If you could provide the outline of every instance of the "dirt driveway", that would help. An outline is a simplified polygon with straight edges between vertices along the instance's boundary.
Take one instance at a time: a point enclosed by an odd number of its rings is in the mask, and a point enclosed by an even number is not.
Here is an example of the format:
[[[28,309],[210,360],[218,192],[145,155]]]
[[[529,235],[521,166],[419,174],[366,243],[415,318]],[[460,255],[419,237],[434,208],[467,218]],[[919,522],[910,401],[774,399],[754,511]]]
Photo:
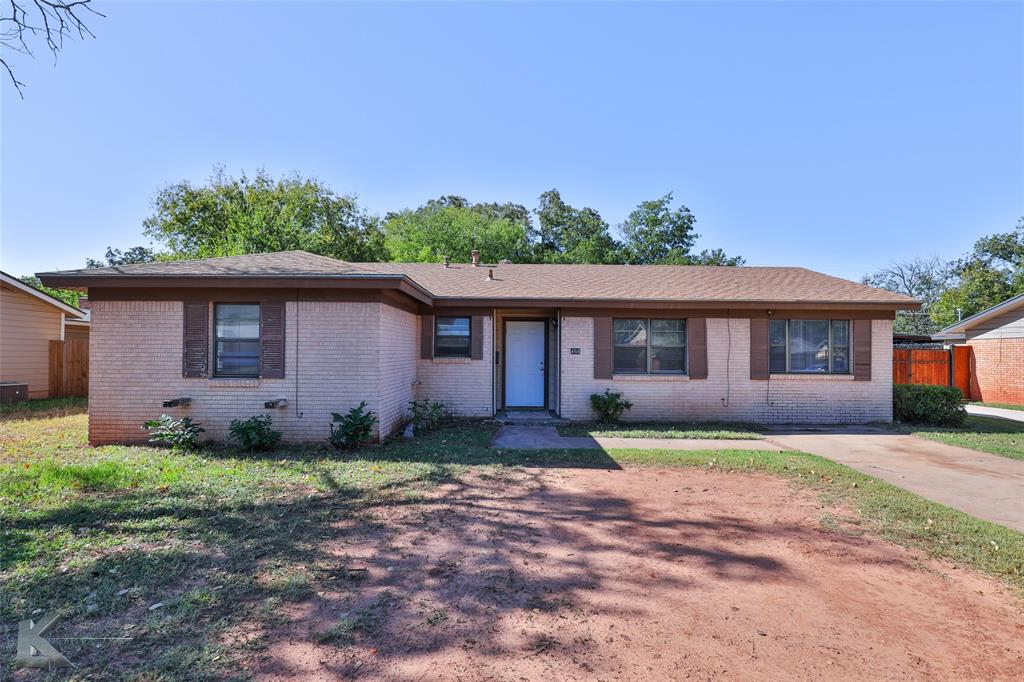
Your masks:
[[[518,680],[821,679],[1012,679],[1024,668],[1024,613],[1020,599],[999,583],[865,535],[842,510],[823,509],[814,495],[773,477],[698,470],[530,470],[492,476],[476,474],[458,484],[446,484],[428,501],[390,507],[374,517],[340,518],[324,540],[341,565],[368,569],[364,578],[354,573],[285,614],[292,622],[273,634],[272,644],[251,667],[257,679]]]

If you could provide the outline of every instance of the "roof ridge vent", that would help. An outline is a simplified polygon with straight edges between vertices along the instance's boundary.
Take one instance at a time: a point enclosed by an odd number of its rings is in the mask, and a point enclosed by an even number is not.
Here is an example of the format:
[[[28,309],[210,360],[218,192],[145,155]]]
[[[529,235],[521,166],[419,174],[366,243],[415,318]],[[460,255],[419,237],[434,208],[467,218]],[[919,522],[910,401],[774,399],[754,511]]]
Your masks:
[[[471,259],[473,267],[480,267],[480,251],[474,248],[471,252]]]
[[[443,267],[447,269],[448,268],[450,267],[449,258],[448,256],[443,256]]]

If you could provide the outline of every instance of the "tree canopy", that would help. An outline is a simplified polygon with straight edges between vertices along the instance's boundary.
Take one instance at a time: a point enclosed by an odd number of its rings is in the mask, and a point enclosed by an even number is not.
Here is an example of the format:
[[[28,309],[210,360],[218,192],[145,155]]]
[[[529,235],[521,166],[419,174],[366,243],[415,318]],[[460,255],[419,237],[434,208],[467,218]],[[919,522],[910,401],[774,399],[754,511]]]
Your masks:
[[[591,208],[576,209],[563,201],[557,188],[541,193],[536,211],[539,227],[536,234],[535,251],[537,261],[547,263],[596,264],[622,262],[621,245],[609,234],[609,227],[597,211]]]
[[[464,198],[450,196],[431,201],[415,210],[406,210],[388,215],[384,227],[384,243],[389,259],[400,262],[441,262],[446,256],[454,261],[466,261],[472,249],[479,249],[483,262],[497,262],[506,259],[519,263],[532,261],[532,250],[529,238],[528,212],[521,207],[511,204],[482,204],[470,205]]]
[[[197,186],[185,181],[166,186],[158,192],[153,202],[154,213],[144,221],[144,233],[167,250],[159,257],[173,259],[226,256],[299,249],[349,261],[377,261],[385,259],[384,242],[378,219],[361,210],[353,197],[337,195],[319,180],[294,174],[275,180],[261,169],[253,176],[230,177],[218,167],[206,185]]]

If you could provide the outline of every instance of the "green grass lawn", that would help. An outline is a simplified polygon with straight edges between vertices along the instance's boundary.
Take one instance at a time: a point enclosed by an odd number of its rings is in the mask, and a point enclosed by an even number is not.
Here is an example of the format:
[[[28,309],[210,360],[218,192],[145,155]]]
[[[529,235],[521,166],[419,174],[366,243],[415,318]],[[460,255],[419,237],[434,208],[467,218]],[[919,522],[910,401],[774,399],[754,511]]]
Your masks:
[[[729,439],[750,440],[763,439],[762,435],[756,431],[753,425],[737,423],[691,422],[646,422],[607,424],[578,422],[558,427],[558,432],[563,436],[593,436],[631,438],[669,438],[692,439]]]
[[[997,408],[1021,411],[1024,411],[1024,405],[1016,405],[996,403],[978,402],[971,402],[968,404],[974,405]]]
[[[1024,592],[1024,535],[931,502],[819,457],[796,452],[584,450],[506,451],[487,447],[497,427],[492,423],[454,425],[425,436],[343,455],[324,448],[282,448],[258,456],[224,448],[186,454],[142,446],[86,446],[86,415],[58,406],[48,411],[35,409],[0,418],[0,666],[12,664],[15,623],[33,613],[63,612],[63,635],[118,636],[126,633],[111,624],[132,621],[131,641],[115,648],[92,649],[88,643],[62,642],[61,651],[97,671],[108,665],[139,675],[136,679],[224,679],[238,674],[237,660],[254,655],[267,641],[258,633],[234,645],[226,635],[251,622],[267,631],[280,622],[287,603],[306,600],[336,577],[336,557],[324,555],[323,541],[345,532],[333,525],[342,522],[385,524],[388,505],[416,505],[430,489],[476,468],[499,475],[506,467],[556,466],[612,468],[634,466],[683,467],[777,475],[820,495],[825,504],[841,504],[860,513],[860,529],[994,575]]]
[[[992,417],[969,415],[966,426],[960,428],[952,427],[932,427],[912,425],[901,425],[895,428],[905,432],[910,432],[915,435],[948,444],[977,450],[1024,461],[1024,423]]]

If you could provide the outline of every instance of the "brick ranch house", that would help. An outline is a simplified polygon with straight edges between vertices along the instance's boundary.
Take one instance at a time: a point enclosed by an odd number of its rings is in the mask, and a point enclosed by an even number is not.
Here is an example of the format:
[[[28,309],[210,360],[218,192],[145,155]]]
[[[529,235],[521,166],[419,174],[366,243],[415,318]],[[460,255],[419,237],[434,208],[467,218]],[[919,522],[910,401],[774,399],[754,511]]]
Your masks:
[[[224,439],[231,419],[269,413],[288,441],[321,441],[328,435],[330,415],[365,401],[380,419],[375,437],[386,438],[402,428],[411,399],[441,400],[458,417],[490,417],[506,407],[547,409],[573,421],[593,419],[589,395],[611,388],[635,404],[625,418],[633,420],[736,420],[771,423],[891,421],[892,325],[896,310],[918,308],[914,299],[800,268],[773,267],[352,263],[297,251],[44,273],[39,276],[47,286],[87,289],[92,309],[90,443],[144,441],[141,423],[164,412],[196,418],[213,439]],[[164,401],[190,397],[188,406],[164,408]]]
[[[946,328],[934,337],[971,347],[970,364],[970,395],[965,397],[970,400],[1009,404],[1024,405],[1024,293],[1009,299]]]

